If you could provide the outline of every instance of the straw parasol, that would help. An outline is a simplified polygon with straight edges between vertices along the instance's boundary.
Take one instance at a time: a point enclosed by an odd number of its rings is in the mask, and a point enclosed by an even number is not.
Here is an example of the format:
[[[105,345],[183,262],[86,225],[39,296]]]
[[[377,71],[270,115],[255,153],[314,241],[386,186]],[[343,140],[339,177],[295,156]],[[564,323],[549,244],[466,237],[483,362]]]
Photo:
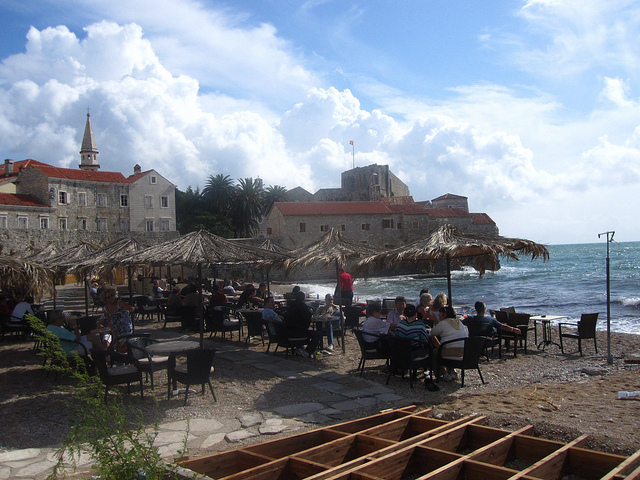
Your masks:
[[[119,261],[124,264],[144,264],[153,266],[172,265],[184,265],[198,268],[198,276],[202,279],[201,266],[231,265],[240,264],[255,265],[262,264],[266,260],[280,260],[284,258],[283,254],[254,247],[231,241],[218,236],[204,230],[199,230],[128,255]],[[204,306],[201,306],[200,333],[200,343],[203,344],[203,330]]]
[[[285,269],[285,277],[294,269],[306,267],[313,265],[324,268],[331,264],[335,265],[336,278],[339,285],[339,269],[346,267],[348,263],[355,260],[363,257],[375,255],[380,253],[379,249],[370,245],[347,239],[341,232],[331,228],[327,233],[316,241],[310,244],[288,252],[289,257],[282,262],[281,266]],[[342,315],[342,301],[340,293],[338,295],[338,305]],[[343,338],[342,344],[344,352],[345,347]]]
[[[52,257],[56,256],[60,253],[60,249],[53,243],[51,243],[42,249],[34,252],[22,255],[21,258],[26,261],[38,263],[44,262]]]
[[[46,292],[51,292],[53,288],[50,278],[51,272],[48,268],[42,266],[31,262],[4,256],[0,256],[0,274],[3,286],[17,286],[23,289],[25,294],[40,297]]]
[[[468,257],[472,259],[474,268],[482,275],[488,270],[497,270],[499,266],[499,257],[504,257],[508,259],[519,260],[519,255],[529,255],[532,260],[540,258],[545,262],[549,257],[549,252],[545,246],[529,240],[491,235],[476,234],[463,232],[452,225],[446,224],[437,229],[428,237],[419,239],[410,243],[387,252],[365,258],[357,264],[357,270],[377,269],[409,262],[415,263],[430,262],[445,259],[447,263],[447,273],[449,300],[451,304],[451,259]]]

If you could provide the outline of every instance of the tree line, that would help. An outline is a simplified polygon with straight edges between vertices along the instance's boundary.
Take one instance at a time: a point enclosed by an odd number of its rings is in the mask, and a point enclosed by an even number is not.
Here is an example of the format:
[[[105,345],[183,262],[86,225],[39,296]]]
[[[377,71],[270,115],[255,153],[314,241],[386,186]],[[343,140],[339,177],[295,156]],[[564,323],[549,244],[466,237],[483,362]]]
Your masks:
[[[287,201],[287,188],[277,185],[264,187],[260,179],[247,178],[239,179],[235,185],[228,175],[218,174],[209,176],[204,188],[200,193],[198,186],[194,191],[190,186],[183,192],[176,188],[176,208],[177,230],[182,234],[202,229],[226,238],[243,238],[255,236],[258,231],[258,227],[263,218],[268,214],[275,202]]]

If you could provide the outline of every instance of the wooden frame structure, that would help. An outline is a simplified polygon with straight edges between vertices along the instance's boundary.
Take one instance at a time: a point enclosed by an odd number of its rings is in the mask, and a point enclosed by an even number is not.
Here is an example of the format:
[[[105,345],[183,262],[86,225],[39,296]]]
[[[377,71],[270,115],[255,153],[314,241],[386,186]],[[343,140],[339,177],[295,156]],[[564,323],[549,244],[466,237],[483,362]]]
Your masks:
[[[558,480],[569,475],[573,478],[614,480],[625,479],[640,479],[640,451],[629,457],[604,453],[583,448],[587,435],[582,436],[567,444],[531,436],[532,425],[512,432],[482,425],[485,417],[477,416],[464,417],[454,421],[448,421],[432,418],[430,410],[416,412],[413,406],[391,411],[275,440],[185,461],[180,466],[217,480],[405,480],[478,480],[535,479]]]

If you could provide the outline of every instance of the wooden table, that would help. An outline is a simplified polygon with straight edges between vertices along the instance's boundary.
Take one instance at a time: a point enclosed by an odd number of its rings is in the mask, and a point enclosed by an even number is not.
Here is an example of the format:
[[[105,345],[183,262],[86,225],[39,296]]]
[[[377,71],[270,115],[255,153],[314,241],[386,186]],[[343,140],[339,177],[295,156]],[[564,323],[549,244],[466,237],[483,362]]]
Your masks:
[[[554,344],[553,345],[560,347],[560,345],[552,340],[551,321],[557,321],[563,319],[567,319],[568,316],[540,315],[534,315],[530,317],[530,320],[534,322],[534,329],[536,322],[541,322],[542,328],[543,340],[537,344],[537,348],[539,349],[542,347],[543,352],[547,346]]]
[[[153,356],[154,355],[166,356],[172,353],[176,353],[200,347],[200,342],[189,340],[173,340],[171,341],[159,342],[147,346],[145,350]]]

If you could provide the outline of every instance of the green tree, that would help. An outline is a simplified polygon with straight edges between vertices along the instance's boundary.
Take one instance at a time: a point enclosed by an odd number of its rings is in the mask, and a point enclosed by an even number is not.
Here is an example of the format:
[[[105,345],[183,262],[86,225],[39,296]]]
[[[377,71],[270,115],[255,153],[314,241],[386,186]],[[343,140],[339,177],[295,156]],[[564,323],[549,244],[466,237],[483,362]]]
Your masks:
[[[209,176],[202,194],[208,206],[212,212],[218,215],[225,216],[229,215],[230,210],[230,206],[232,203],[236,192],[231,179],[228,175],[218,174]]]
[[[233,218],[235,233],[237,237],[251,237],[257,232],[259,223],[262,219],[262,200],[264,191],[261,181],[250,178],[239,179],[236,189],[236,197],[233,206]]]
[[[273,206],[274,203],[279,202],[285,202],[288,200],[287,189],[281,186],[276,185],[274,186],[268,186],[264,191],[262,202],[262,212],[263,216],[267,216]]]
[[[204,202],[198,188],[195,191],[189,186],[184,193],[176,188],[176,219],[177,229],[180,234],[185,234],[195,230],[196,218],[204,212]]]

